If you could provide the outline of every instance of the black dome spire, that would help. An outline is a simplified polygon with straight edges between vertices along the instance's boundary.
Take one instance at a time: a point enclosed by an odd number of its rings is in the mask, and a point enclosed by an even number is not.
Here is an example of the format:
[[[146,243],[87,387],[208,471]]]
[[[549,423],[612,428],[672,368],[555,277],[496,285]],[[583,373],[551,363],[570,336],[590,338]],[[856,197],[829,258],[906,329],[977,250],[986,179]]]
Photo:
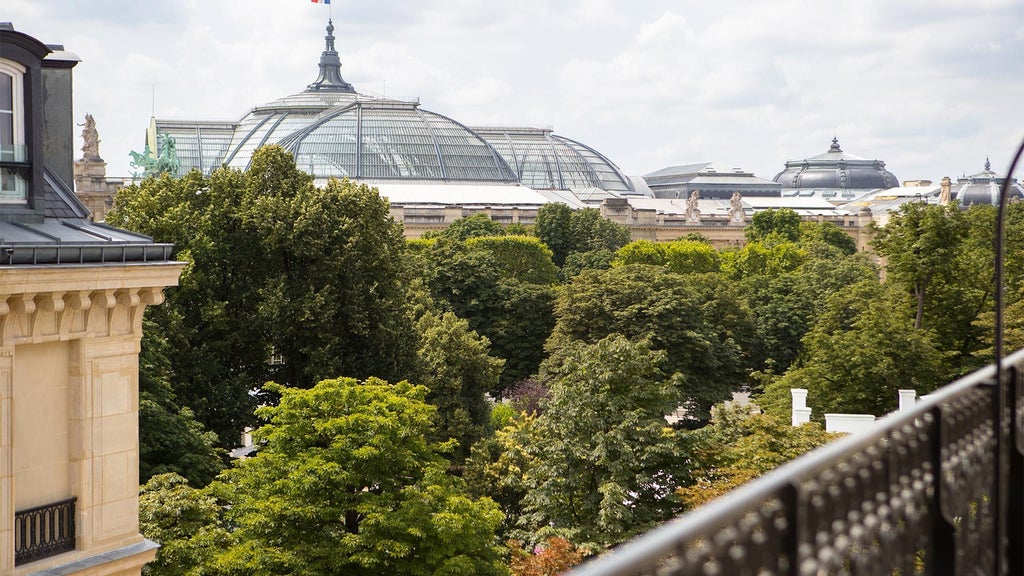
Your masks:
[[[319,65],[319,76],[315,82],[307,86],[306,92],[313,92],[317,91],[330,92],[355,93],[354,87],[343,79],[340,71],[341,63],[338,53],[335,48],[333,32],[334,28],[333,23],[330,19],[327,28],[326,44],[325,49],[322,53]]]

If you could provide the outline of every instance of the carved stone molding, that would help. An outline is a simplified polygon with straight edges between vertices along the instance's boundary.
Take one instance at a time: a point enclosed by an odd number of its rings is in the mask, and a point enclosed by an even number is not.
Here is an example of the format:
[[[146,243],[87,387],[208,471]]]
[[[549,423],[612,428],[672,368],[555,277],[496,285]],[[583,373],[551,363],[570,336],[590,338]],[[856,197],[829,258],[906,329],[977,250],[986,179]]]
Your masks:
[[[18,344],[73,339],[87,336],[96,337],[127,335],[141,336],[142,319],[145,307],[162,303],[164,299],[161,287],[131,287],[133,288],[62,291],[0,295],[0,348]]]

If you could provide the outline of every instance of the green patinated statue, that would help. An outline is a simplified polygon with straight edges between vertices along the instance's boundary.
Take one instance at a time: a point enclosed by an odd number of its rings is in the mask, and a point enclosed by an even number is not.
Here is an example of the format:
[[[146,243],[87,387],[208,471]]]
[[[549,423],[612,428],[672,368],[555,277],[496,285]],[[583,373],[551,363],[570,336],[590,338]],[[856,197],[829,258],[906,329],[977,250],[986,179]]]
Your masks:
[[[158,176],[165,173],[174,176],[180,176],[181,163],[176,151],[176,142],[172,136],[165,134],[158,134],[159,147],[161,151],[159,156],[155,156],[147,143],[142,153],[133,151],[129,153],[132,159],[129,166],[142,171],[132,173],[134,178],[146,178],[152,176]]]

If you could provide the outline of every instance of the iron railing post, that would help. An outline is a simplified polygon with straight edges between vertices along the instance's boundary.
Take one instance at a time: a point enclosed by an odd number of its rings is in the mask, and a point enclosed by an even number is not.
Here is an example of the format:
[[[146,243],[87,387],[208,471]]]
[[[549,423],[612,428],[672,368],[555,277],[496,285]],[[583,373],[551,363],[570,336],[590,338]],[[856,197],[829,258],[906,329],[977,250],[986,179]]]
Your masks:
[[[1009,471],[1007,437],[1014,427],[1006,422],[1008,397],[1006,381],[1003,376],[1003,322],[1005,282],[1004,277],[1005,227],[1005,216],[1008,199],[1008,192],[1017,165],[1024,153],[1024,141],[1023,139],[1012,160],[1000,188],[999,201],[995,226],[994,245],[994,287],[995,303],[994,338],[995,384],[997,388],[996,416],[994,420],[996,436],[996,469],[994,501],[995,521],[995,545],[996,571],[1002,575],[1008,568],[1006,561],[1007,518],[1011,515],[1007,509],[1010,504],[1008,479]],[[1019,554],[1019,549],[1009,548]],[[1011,413],[1010,418],[1015,419],[1016,415]]]

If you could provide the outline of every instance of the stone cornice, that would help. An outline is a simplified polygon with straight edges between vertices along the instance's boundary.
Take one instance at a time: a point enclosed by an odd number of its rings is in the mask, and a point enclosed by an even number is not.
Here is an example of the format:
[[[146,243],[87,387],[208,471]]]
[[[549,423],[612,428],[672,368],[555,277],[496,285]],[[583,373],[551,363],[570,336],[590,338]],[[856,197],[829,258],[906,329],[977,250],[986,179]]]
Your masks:
[[[161,304],[164,299],[163,288],[176,284],[184,263],[127,265],[25,267],[0,268],[0,348],[21,344],[91,337],[128,336],[141,337],[142,318],[146,306]]]

